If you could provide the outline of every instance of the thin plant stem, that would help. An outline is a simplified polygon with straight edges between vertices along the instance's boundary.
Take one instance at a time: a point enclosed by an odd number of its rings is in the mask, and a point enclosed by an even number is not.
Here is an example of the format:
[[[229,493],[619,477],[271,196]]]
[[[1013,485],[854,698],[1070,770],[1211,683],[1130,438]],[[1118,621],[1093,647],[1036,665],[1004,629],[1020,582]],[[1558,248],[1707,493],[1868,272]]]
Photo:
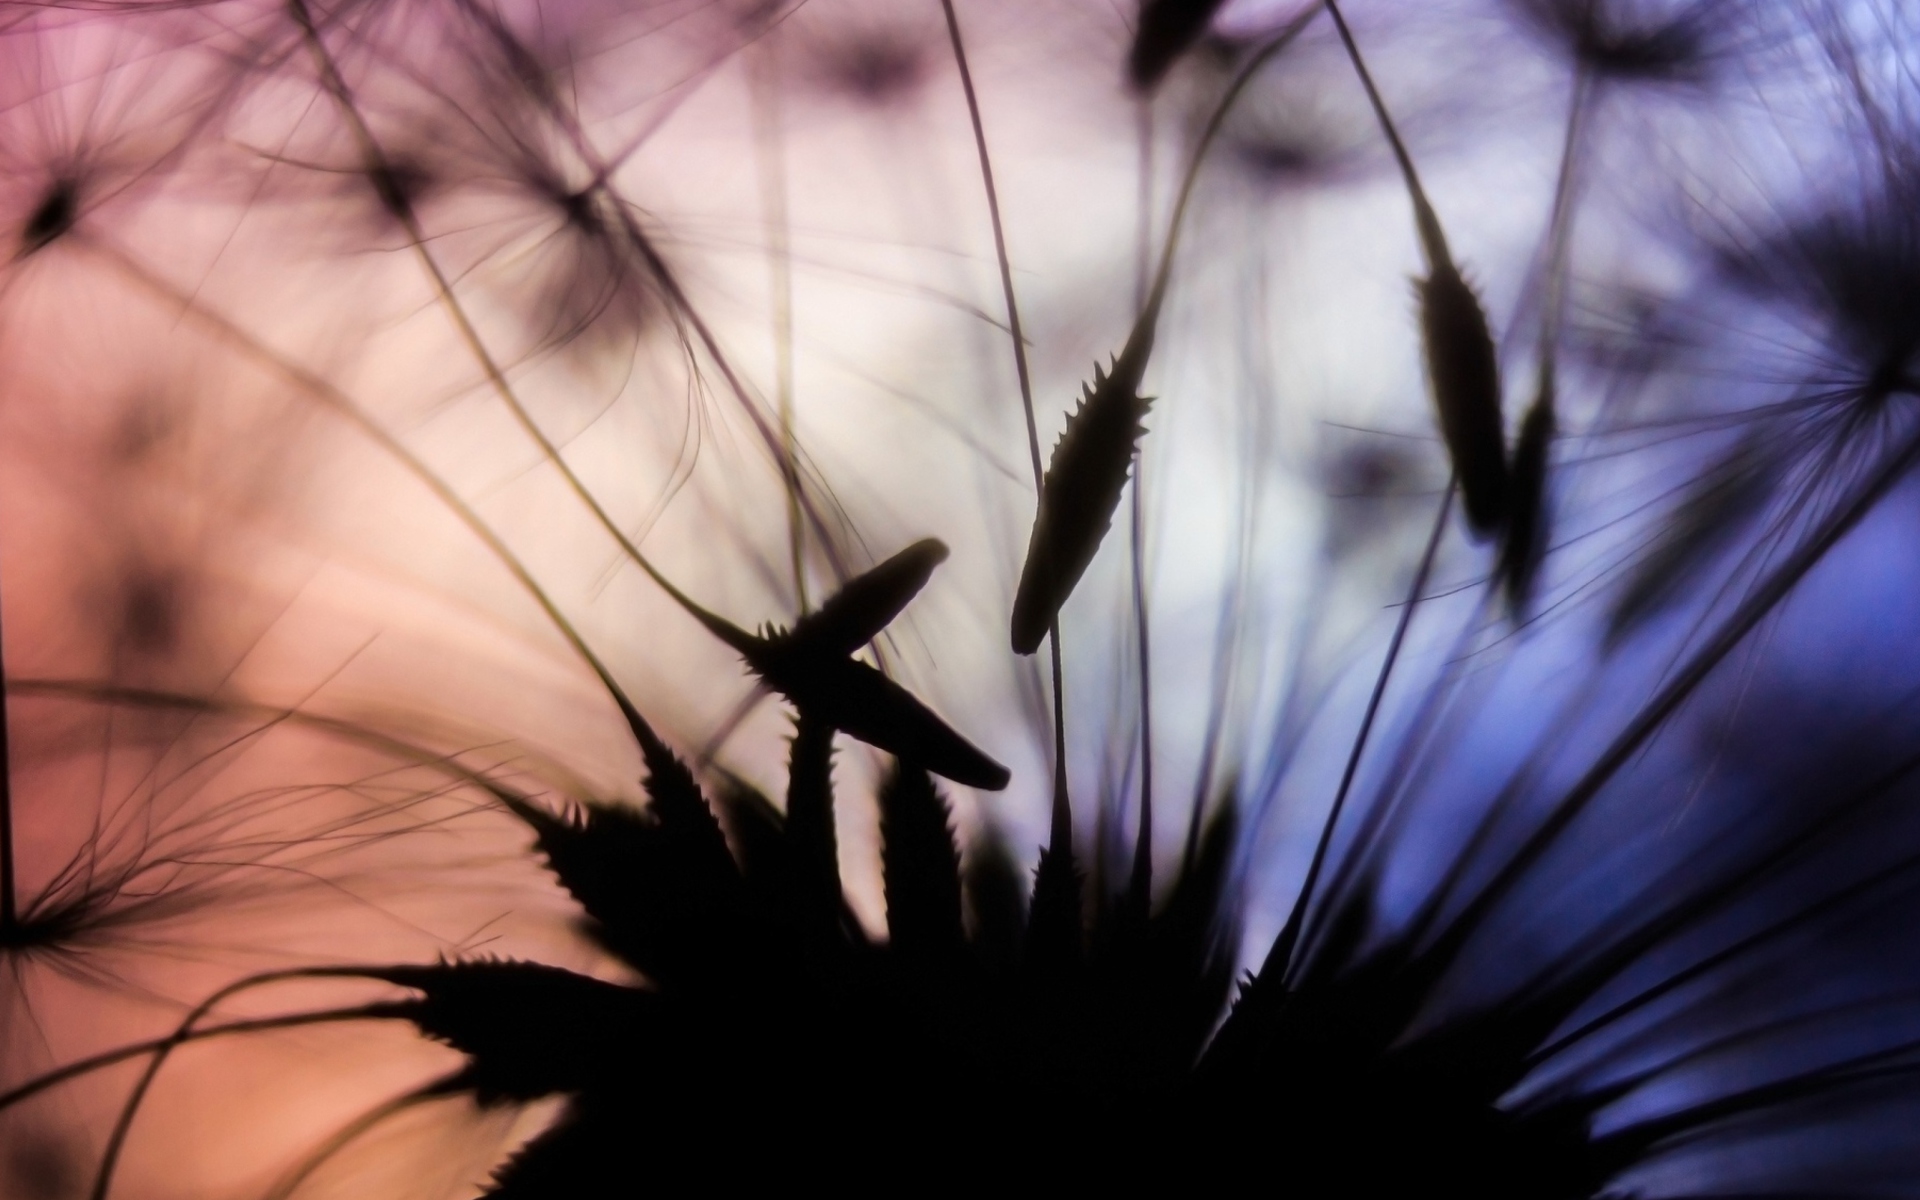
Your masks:
[[[798,610],[804,616],[810,608],[805,568],[805,524],[801,510],[802,488],[798,473],[794,405],[793,289],[791,250],[791,225],[782,123],[777,98],[779,75],[778,43],[769,37],[757,44],[748,69],[755,137],[756,159],[766,231],[772,306],[775,397],[781,444],[781,476],[786,493],[790,565]]]
[[[394,196],[390,209],[403,228],[421,266],[432,281],[441,304],[493,390],[522,429],[561,476],[569,489],[630,559],[680,607],[709,629],[712,615],[673,584],[640,549],[597,500],[525,408],[453,290],[452,283],[428,248],[424,229],[403,197]],[[361,115],[351,91],[313,23],[305,0],[288,0],[325,87],[350,128],[369,171],[386,180],[391,173],[385,154]]]
[[[1143,478],[1144,452],[1137,446],[1133,458],[1133,484],[1130,509],[1130,573],[1136,632],[1141,782],[1139,823],[1128,893],[1137,909],[1134,917],[1144,917],[1151,900],[1151,842],[1153,827],[1153,744],[1150,631],[1145,589]],[[1151,102],[1144,98],[1136,104],[1138,145],[1137,234],[1135,307],[1143,308],[1147,299],[1152,213],[1153,127]]]
[[[122,1046],[68,1063],[0,1094],[0,1111],[64,1082],[160,1050],[174,1040],[172,1035]],[[181,1042],[197,1042],[223,1036],[272,1031],[337,1021],[381,1018],[387,1015],[387,1005],[374,1004],[236,1021],[192,1030]]]
[[[1137,448],[1134,458],[1134,483],[1131,500],[1130,570],[1138,656],[1138,700],[1140,712],[1140,760],[1141,772],[1139,826],[1128,893],[1138,906],[1145,906],[1150,899],[1152,868],[1151,846],[1153,826],[1153,741],[1150,626],[1145,583],[1144,507],[1141,474],[1143,456]]]
[[[119,247],[91,237],[84,242],[123,274],[176,311],[191,316],[222,342],[237,349],[351,423],[416,478],[487,548],[539,607],[555,629],[588,666],[618,706],[630,726],[642,718],[611,673],[531,573],[493,529],[444,480],[340,390],[320,376],[271,349],[233,321],[175,287]]]
[[[1037,501],[1044,489],[1044,472],[1037,429],[1030,370],[995,181],[978,100],[967,59],[964,42],[952,0],[940,0],[971,123],[983,185],[987,201],[1025,425]],[[1057,850],[1070,850],[1072,831],[1071,809],[1067,786],[1063,672],[1058,616],[1049,626],[1049,657],[1053,699],[1054,787],[1048,844]]]
[[[1168,283],[1180,232],[1196,186],[1201,168],[1227,117],[1246,88],[1266,63],[1292,43],[1307,27],[1320,10],[1317,4],[1303,11],[1259,48],[1241,68],[1216,104],[1190,158],[1169,218],[1167,235],[1150,292],[1142,311],[1154,305],[1163,294]]]
[[[1365,91],[1402,174],[1413,205],[1423,250],[1431,270],[1451,260],[1444,233],[1428,200],[1415,167],[1335,0],[1323,0],[1324,6],[1335,23],[1339,35]]]
[[[1460,912],[1448,936],[1457,943],[1471,926],[1518,882],[1522,875],[1543,853],[1725,659],[1795,589],[1803,578],[1920,463],[1920,429],[1916,429],[1883,463],[1879,471],[1864,484],[1845,507],[1836,512],[1747,596],[1710,638],[1645,706],[1558,802],[1550,815]]]
[[[1167,287],[1182,225],[1194,194],[1202,165],[1235,103],[1264,65],[1296,39],[1319,11],[1312,5],[1281,29],[1248,59],[1216,104],[1190,158],[1169,218],[1168,231],[1149,292],[1135,298],[1145,319],[1155,320]],[[1140,677],[1142,793],[1141,832],[1132,869],[1142,889],[1150,882],[1150,851],[1147,845],[1151,825],[1152,757],[1150,642],[1142,563],[1144,538],[1141,493],[1143,456],[1136,450],[1131,511],[1132,574]],[[1142,104],[1140,125],[1141,163],[1140,201],[1144,231],[1151,199],[1151,112]],[[1192,826],[1197,831],[1200,807],[1197,801]],[[1145,280],[1144,269],[1135,287],[1138,291]],[[1198,843],[1189,836],[1189,852]]]
[[[1442,540],[1457,488],[1457,479],[1450,479],[1435,517],[1434,523],[1375,681],[1305,877],[1274,951],[1283,973],[1296,943],[1334,835],[1415,611],[1424,592]]]
[[[1153,211],[1154,135],[1153,111],[1150,98],[1142,97],[1136,104],[1137,177],[1136,204],[1137,211],[1134,302],[1136,309],[1144,309],[1150,284],[1150,274]]]
[[[1053,802],[1050,815],[1049,846],[1071,851],[1072,823],[1065,744],[1063,668],[1057,616],[1050,625],[1049,634],[1054,742]]]
[[[293,968],[250,976],[220,988],[189,1012],[173,1033],[154,1047],[147,1067],[126,1100],[107,1141],[90,1195],[90,1200],[107,1200],[116,1166],[141,1103],[172,1051],[192,1038],[194,1026],[218,1004],[241,991],[274,983],[303,978],[371,978],[368,968],[311,967]]]
[[[1547,238],[1548,258],[1539,354],[1544,370],[1551,370],[1564,317],[1566,275],[1574,212],[1577,206],[1579,143],[1592,93],[1592,80],[1584,68],[1575,75],[1557,176]]]
[[[593,176],[593,186],[616,201],[611,206],[626,237],[641,254],[651,278],[665,291],[677,330],[684,324],[691,329],[702,350],[720,373],[726,385],[781,468],[784,477],[801,482],[797,452],[789,456],[779,429],[770,425],[709,326],[636,219],[628,203],[611,187],[611,174],[628,151],[611,162],[597,150],[576,116],[550,88],[535,88],[534,98],[565,135]],[[483,26],[510,58],[524,66],[529,77],[539,70],[497,15],[476,0],[456,0],[462,10]],[[843,583],[852,573],[813,498],[802,486],[797,502],[820,539],[819,548],[836,579]]]
[[[982,120],[953,0],[940,0],[971,122],[980,170],[988,206],[1024,417],[1036,493],[1042,488],[1044,476],[1025,341],[1020,319],[993,172]]]
[[[1493,594],[1489,589],[1464,625],[1444,658],[1445,666],[1439,678],[1428,686],[1397,740],[1398,749],[1384,776],[1384,782],[1327,884],[1327,895],[1335,897],[1342,895],[1355,879],[1367,871],[1385,839],[1381,832],[1405,818],[1406,810],[1402,803],[1409,778],[1440,732],[1464,678],[1464,669]]]
[[[289,1200],[312,1175],[329,1159],[382,1123],[420,1104],[445,1098],[451,1094],[462,1077],[463,1071],[453,1071],[423,1085],[400,1094],[355,1117],[334,1132],[290,1171],[264,1196],[261,1200]]]

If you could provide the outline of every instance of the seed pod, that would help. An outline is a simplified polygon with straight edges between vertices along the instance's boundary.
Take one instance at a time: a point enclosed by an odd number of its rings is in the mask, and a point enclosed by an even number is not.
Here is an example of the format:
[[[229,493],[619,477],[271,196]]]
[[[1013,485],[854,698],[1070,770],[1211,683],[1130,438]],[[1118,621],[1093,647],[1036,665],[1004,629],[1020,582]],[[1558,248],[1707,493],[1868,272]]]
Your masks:
[[[1428,278],[1417,284],[1426,362],[1441,431],[1456,472],[1470,529],[1484,538],[1498,531],[1508,517],[1508,487],[1497,358],[1488,323],[1478,298],[1449,259],[1437,259]]]
[[[1129,54],[1128,75],[1133,86],[1144,93],[1155,89],[1176,60],[1194,45],[1205,31],[1212,17],[1222,6],[1224,0],[1142,0],[1135,37]]]
[[[1011,774],[956,732],[905,689],[865,663],[846,657],[825,658],[793,651],[784,638],[767,639],[746,656],[748,665],[776,690],[789,698],[802,712],[842,732],[957,783],[988,790],[1004,789]]]
[[[957,953],[964,944],[959,858],[948,819],[948,808],[925,771],[907,763],[897,763],[881,786],[879,797],[883,876],[891,947],[902,953],[938,957]]]
[[[648,1044],[659,1038],[659,999],[655,994],[536,963],[483,961],[368,970],[366,974],[422,993],[421,999],[399,1008],[424,1033],[469,1056],[470,1063],[459,1079],[484,1104],[505,1101],[523,1102],[558,1093],[582,1091],[600,1082],[619,1081],[649,1057]]]
[[[1374,83],[1347,24],[1334,0],[1325,3],[1399,166],[1413,208],[1417,234],[1429,267],[1429,276],[1416,284],[1427,370],[1442,433],[1451,458],[1470,530],[1483,538],[1498,531],[1506,519],[1507,470],[1497,356],[1487,319],[1476,295],[1461,276],[1450,253],[1444,231],[1420,181],[1417,170]]]
[[[1509,512],[1503,540],[1499,571],[1512,617],[1517,621],[1525,619],[1535,577],[1544,554],[1548,533],[1548,514],[1545,507],[1549,449],[1556,432],[1554,381],[1551,363],[1543,364],[1538,395],[1524,418],[1516,444],[1508,490]]]
[[[1043,483],[1035,522],[1014,603],[1011,627],[1012,648],[1019,654],[1033,654],[1096,553],[1111,526],[1151,401],[1137,392],[1152,347],[1160,297],[1157,291],[1108,374],[1096,365],[1093,384],[1083,388],[1083,396],[1054,449]]]
[[[933,538],[912,545],[847,584],[817,612],[801,620],[792,631],[772,630],[758,637],[705,610],[689,610],[714,635],[741,654],[749,668],[808,715],[840,731],[958,783],[989,790],[1002,790],[1011,778],[1008,771],[962,737],[903,688],[867,665],[846,657],[877,635],[923,587],[934,567],[948,556],[946,546]]]
[[[785,835],[789,848],[786,905],[789,917],[798,925],[810,943],[837,942],[843,904],[833,806],[832,763],[833,729],[809,709],[802,709],[791,748]]]
[[[846,584],[814,612],[798,620],[788,637],[795,645],[804,644],[809,652],[842,656],[852,654],[874,639],[926,585],[934,568],[947,559],[949,550],[939,539],[919,540]]]

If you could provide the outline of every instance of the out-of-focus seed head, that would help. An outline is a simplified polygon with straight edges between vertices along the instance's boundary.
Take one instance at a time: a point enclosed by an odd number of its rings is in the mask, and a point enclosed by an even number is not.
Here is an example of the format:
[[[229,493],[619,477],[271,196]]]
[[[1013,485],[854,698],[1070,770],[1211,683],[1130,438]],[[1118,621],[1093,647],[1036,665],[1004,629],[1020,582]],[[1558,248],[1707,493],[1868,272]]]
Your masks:
[[[1790,218],[1759,238],[1724,242],[1718,249],[1719,266],[1730,282],[1758,299],[1799,309],[1821,325],[1834,350],[1842,354],[1864,395],[1879,397],[1916,387],[1915,356],[1920,350],[1920,306],[1912,301],[1920,282],[1920,174],[1893,166],[1878,182],[1836,202],[1825,202],[1804,215]]]
[[[1597,76],[1629,83],[1687,84],[1705,82],[1726,53],[1726,42],[1739,37],[1748,20],[1748,0],[1509,0],[1527,27],[1584,70]]]
[[[20,232],[20,254],[25,255],[36,253],[71,231],[79,216],[78,182],[65,178],[55,178],[48,186],[41,201],[30,214]]]
[[[1419,284],[1420,316],[1429,380],[1444,440],[1452,460],[1470,529],[1484,538],[1499,531],[1508,514],[1508,480],[1498,364],[1486,318],[1477,296],[1450,263],[1436,263],[1432,274]]]

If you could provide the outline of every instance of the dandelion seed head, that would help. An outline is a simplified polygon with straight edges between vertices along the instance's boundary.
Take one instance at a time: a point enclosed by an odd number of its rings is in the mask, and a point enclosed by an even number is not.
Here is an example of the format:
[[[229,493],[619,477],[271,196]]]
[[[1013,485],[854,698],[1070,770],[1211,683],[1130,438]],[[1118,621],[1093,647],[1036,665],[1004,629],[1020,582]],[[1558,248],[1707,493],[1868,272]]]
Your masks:
[[[1726,57],[1722,42],[1738,36],[1741,26],[1749,20],[1744,0],[1684,0],[1678,3],[1638,0],[1511,0],[1526,25],[1594,75],[1627,83],[1693,84],[1707,81],[1718,58]]]
[[[1342,181],[1386,166],[1389,160],[1378,146],[1374,126],[1363,108],[1336,104],[1325,81],[1317,78],[1318,73],[1300,69],[1253,97],[1232,123],[1227,135],[1233,163],[1260,185],[1293,189]]]
[[[1883,184],[1839,205],[1828,204],[1755,241],[1723,246],[1720,265],[1734,284],[1760,296],[1787,303],[1820,320],[1842,354],[1856,364],[1867,392],[1883,397],[1888,390],[1911,390],[1913,357],[1920,348],[1920,313],[1909,300],[1920,280],[1920,223],[1914,216],[1920,192],[1903,172],[1885,175]]]

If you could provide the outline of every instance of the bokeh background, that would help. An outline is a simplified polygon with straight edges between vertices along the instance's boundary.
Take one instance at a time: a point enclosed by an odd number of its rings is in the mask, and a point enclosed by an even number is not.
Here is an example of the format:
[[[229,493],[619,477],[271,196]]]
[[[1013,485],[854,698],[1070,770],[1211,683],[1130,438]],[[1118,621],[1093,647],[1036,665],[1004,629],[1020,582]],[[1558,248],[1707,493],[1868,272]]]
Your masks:
[[[744,627],[781,622],[913,539],[938,536],[953,553],[878,649],[891,672],[1014,772],[1007,792],[948,791],[963,842],[997,830],[1028,868],[1046,834],[1052,747],[1045,662],[1008,653],[1005,622],[1036,502],[985,193],[945,18],[934,0],[334,0],[305,7],[331,59],[318,63],[293,7],[272,1],[5,3],[0,22],[0,568],[18,929],[0,956],[0,1089],[121,1042],[162,1035],[211,990],[251,972],[311,964],[518,955],[613,976],[515,824],[470,783],[481,772],[547,797],[638,801],[640,761],[601,685],[450,499],[495,533],[683,756],[778,795],[791,718],[619,548],[500,400],[504,382],[605,512],[681,589]],[[1568,783],[1869,462],[1866,451],[1910,425],[1920,272],[1911,12],[1899,4],[1677,0],[1354,0],[1347,13],[1500,343],[1512,432],[1540,358],[1552,204],[1580,88],[1548,554],[1531,603],[1511,612],[1489,581],[1496,549],[1449,527],[1360,781],[1365,805],[1402,801],[1379,887],[1389,919],[1460,867],[1474,823],[1498,808],[1492,854]],[[1410,279],[1422,270],[1402,180],[1331,26],[1322,19],[1257,74],[1202,165],[1149,375],[1138,563],[1150,622],[1156,854],[1177,862],[1192,812],[1232,788],[1249,816],[1238,855],[1252,960],[1284,919],[1449,475],[1424,380]],[[1759,844],[1913,745],[1914,496],[1898,487],[1710,679],[1544,865],[1459,987],[1467,999],[1593,935],[1684,867]],[[998,189],[1044,448],[1133,321],[1199,131],[1236,68],[1300,6],[1234,0],[1151,98],[1126,85],[1130,3],[957,3]],[[264,1195],[331,1132],[452,1061],[404,1029],[359,1023],[222,1039],[181,1052],[156,1085],[126,1146],[116,1197]],[[1869,914],[1805,922],[1679,1011],[1568,1070],[1622,1071],[1729,1030],[1790,1029],[1667,1077],[1642,1104],[1913,1032],[1916,958],[1897,935],[1908,876],[1894,871]],[[1140,672],[1128,506],[1063,616],[1068,759],[1086,855],[1126,842],[1142,785]],[[464,1196],[547,1115],[441,1100],[380,1122],[300,1182],[305,1196]],[[139,1063],[126,1063],[0,1111],[0,1195],[81,1196]],[[1653,1170],[1650,1195],[1725,1192],[1847,1151],[1894,1192],[1915,1177],[1895,1130],[1912,1104],[1898,1089],[1740,1152]],[[1682,959],[1895,863],[1920,829],[1893,805],[1802,873],[1666,952]],[[843,738],[838,760],[840,851],[852,906],[868,929],[884,930],[872,789],[885,757]],[[1681,32],[1660,71],[1583,75],[1580,19]],[[1825,450],[1804,415],[1891,354],[1893,393]],[[344,1006],[379,990],[308,980],[236,997],[232,1016]],[[421,238],[382,199],[400,188]],[[369,177],[369,138],[392,168]]]

